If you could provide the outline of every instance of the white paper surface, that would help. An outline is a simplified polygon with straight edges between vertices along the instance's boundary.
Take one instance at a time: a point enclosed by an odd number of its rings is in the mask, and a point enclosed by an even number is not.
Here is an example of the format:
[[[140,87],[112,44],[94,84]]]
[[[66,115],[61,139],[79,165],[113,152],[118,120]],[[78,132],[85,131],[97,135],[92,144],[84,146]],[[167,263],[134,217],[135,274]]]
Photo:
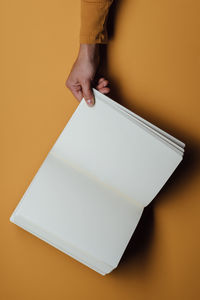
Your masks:
[[[134,201],[138,201],[143,206],[148,205],[153,199],[171,175],[182,159],[182,153],[178,151],[137,124],[129,119],[102,100],[101,97],[108,98],[101,94],[95,91],[96,99],[95,107],[88,107],[83,99],[76,111],[59,137],[51,151],[58,156],[87,171],[101,181],[106,183],[115,189],[122,192]]]
[[[74,169],[63,161],[49,154],[43,163],[25,194],[19,206],[16,210],[14,219],[18,224],[31,224],[33,232],[35,230],[38,234],[43,233],[52,234],[60,243],[67,250],[78,248],[82,252],[87,254],[99,261],[109,265],[113,268],[117,265],[138,222],[143,211],[143,207],[137,207],[130,201],[120,196],[122,195],[116,193]]]
[[[95,107],[88,107],[83,99],[70,120],[60,135],[35,176],[9,220],[83,263],[101,274],[106,274],[117,266],[138,223],[144,207],[154,198],[180,162],[184,151],[184,144],[178,140],[126,109],[94,90],[96,101]]]

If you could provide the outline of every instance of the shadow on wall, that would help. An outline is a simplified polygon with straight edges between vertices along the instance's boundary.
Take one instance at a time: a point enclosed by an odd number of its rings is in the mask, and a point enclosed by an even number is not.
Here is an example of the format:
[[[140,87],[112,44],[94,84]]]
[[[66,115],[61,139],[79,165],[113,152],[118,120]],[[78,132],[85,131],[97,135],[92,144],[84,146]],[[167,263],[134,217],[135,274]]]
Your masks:
[[[121,271],[125,267],[129,264],[130,268],[134,263],[138,265],[138,261],[141,267],[142,266],[147,262],[150,249],[151,246],[153,242],[154,222],[154,215],[153,204],[149,204],[144,210],[142,216],[132,236],[126,249],[118,266],[113,272],[117,273]]]
[[[157,202],[170,201],[170,196],[175,192],[180,189],[187,188],[187,185],[196,175],[199,169],[200,163],[200,146],[189,141],[188,140],[187,149],[185,153],[184,159],[162,189],[158,194],[154,200],[145,208],[141,218],[131,239],[124,253],[117,269],[113,270],[114,274],[119,274],[125,268],[127,271],[127,265],[129,270],[134,266],[138,269],[138,263],[140,266],[140,270],[143,265],[148,264],[148,259],[151,247],[154,242],[154,231],[155,227],[154,216],[154,208],[157,204]]]
[[[134,111],[142,117],[147,120],[186,143],[186,147],[183,161],[181,163],[154,200],[149,206],[145,207],[143,214],[137,227],[126,249],[117,269],[113,270],[116,275],[129,263],[138,262],[143,265],[148,261],[148,253],[153,242],[154,232],[154,207],[158,201],[170,201],[170,195],[180,189],[186,188],[189,183],[193,180],[199,170],[200,160],[200,146],[199,142],[179,132],[171,125],[160,121],[156,125],[155,121],[155,117],[149,113],[136,110],[134,106]],[[112,82],[112,88],[109,97],[116,100],[121,104],[128,102],[122,94],[119,87],[119,83],[108,76],[107,63],[107,45],[100,45],[101,66],[97,72],[97,76],[103,76]],[[109,39],[113,38],[115,34],[115,24],[118,12],[123,2],[123,6],[125,3],[121,0],[115,0],[111,6],[108,17],[107,26]],[[126,107],[131,110],[132,110],[132,107]]]

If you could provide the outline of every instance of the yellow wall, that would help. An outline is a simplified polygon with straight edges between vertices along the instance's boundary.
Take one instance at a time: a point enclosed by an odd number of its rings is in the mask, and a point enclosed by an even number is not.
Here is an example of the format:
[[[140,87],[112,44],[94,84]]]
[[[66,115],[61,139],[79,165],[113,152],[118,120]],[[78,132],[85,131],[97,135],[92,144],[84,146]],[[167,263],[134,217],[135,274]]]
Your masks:
[[[9,222],[9,218],[33,177],[78,104],[65,86],[65,81],[78,51],[80,1],[58,0],[17,0],[1,0],[1,72],[1,110],[0,114],[1,130],[1,173],[3,185],[1,189],[0,230],[0,299],[5,300],[75,299],[148,300],[195,300],[200,298],[199,277],[200,264],[199,259],[200,250],[199,235],[200,218],[199,175],[199,97],[200,42],[198,34],[200,27],[199,15],[200,7],[198,0],[162,0],[143,1],[122,0],[117,8],[114,38],[110,42],[108,50],[108,72],[115,99],[121,103],[186,143],[188,152],[182,164],[156,199],[146,212],[138,228],[132,245],[117,269],[108,276],[103,277],[47,244]]]

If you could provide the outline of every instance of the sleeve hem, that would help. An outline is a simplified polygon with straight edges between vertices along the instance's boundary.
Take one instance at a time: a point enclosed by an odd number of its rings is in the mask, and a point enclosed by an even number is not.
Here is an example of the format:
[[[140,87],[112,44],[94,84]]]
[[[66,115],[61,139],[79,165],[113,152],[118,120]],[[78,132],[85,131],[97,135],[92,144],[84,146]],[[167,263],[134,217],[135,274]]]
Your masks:
[[[96,36],[94,35],[80,35],[80,36],[79,40],[81,44],[96,44],[94,43],[107,44],[108,42],[108,38],[103,35]]]

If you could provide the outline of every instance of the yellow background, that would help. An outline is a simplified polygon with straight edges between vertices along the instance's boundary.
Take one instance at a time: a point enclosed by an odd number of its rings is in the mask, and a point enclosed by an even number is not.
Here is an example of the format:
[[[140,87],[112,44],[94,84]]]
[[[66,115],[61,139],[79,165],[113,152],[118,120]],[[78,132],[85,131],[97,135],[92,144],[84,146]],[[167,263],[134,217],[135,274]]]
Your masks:
[[[114,36],[108,47],[108,75],[112,85],[112,96],[119,102],[183,141],[187,144],[187,151],[183,162],[153,203],[145,212],[134,237],[119,266],[113,273],[104,277],[100,275],[11,223],[9,218],[38,169],[77,106],[78,104],[65,86],[65,81],[78,52],[80,19],[80,2],[65,0],[17,0],[1,0],[1,55],[1,111],[0,115],[1,141],[1,175],[0,244],[0,300],[76,299],[145,300],[163,299],[182,300],[200,299],[200,267],[199,256],[200,252],[199,233],[200,220],[199,173],[199,140],[200,136],[199,109],[199,96],[200,42],[199,37],[200,21],[200,6],[198,0],[164,0],[140,1],[122,0],[116,8]]]

